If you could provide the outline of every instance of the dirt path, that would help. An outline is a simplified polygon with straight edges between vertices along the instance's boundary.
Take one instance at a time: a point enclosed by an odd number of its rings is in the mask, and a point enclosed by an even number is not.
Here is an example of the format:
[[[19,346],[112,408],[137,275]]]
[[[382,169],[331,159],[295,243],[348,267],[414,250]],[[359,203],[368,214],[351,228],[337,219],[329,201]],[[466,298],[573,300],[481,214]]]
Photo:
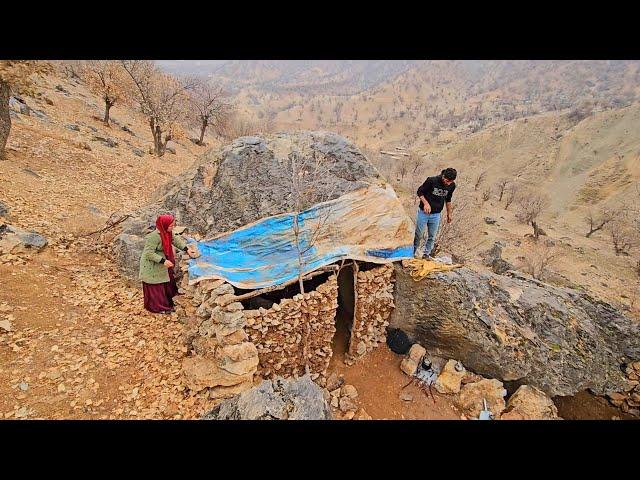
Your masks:
[[[180,361],[186,350],[179,342],[181,327],[172,317],[152,315],[143,310],[140,292],[120,278],[112,265],[97,255],[79,253],[68,259],[46,250],[32,258],[25,266],[0,265],[0,277],[11,278],[11,288],[0,289],[0,305],[8,306],[14,318],[14,331],[0,335],[0,411],[3,418],[83,418],[87,419],[136,418],[195,418],[208,406],[203,398],[185,396],[180,374]]]

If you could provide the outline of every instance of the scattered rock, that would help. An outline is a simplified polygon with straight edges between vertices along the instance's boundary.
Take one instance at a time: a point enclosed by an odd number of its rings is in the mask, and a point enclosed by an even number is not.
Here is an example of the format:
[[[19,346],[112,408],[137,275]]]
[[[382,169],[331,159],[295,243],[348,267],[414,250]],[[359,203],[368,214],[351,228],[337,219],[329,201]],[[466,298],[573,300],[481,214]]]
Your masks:
[[[413,396],[409,393],[405,391],[402,391],[400,395],[400,399],[404,401],[410,402],[413,401]]]
[[[47,245],[47,240],[42,236],[35,232],[26,231],[7,224],[0,224],[0,252],[15,254],[26,249],[34,249],[38,251]]]
[[[505,409],[500,418],[504,420],[543,420],[558,419],[558,412],[557,408],[551,399],[542,391],[534,387],[526,385],[522,385],[516,391],[509,400]]]
[[[402,371],[406,374],[410,376],[413,376],[417,370],[419,364],[410,358],[408,357],[402,360],[400,367]]]
[[[502,259],[502,250],[503,244],[500,242],[495,242],[492,248],[483,254],[483,264],[486,266],[490,266],[493,272],[497,274],[503,274],[510,270],[514,268],[510,263]]]
[[[8,320],[3,320],[1,321],[0,322],[0,330],[8,332],[10,332],[13,330],[13,326],[11,322]]]
[[[133,148],[132,151],[136,156],[142,157],[144,156],[144,152],[141,150],[137,148]]]
[[[48,120],[48,117],[46,113],[40,110],[31,108],[30,111],[30,115],[43,120]]]
[[[9,211],[7,206],[1,201],[0,202],[0,217],[6,217],[9,215]]]
[[[368,414],[364,408],[360,408],[356,413],[354,418],[357,420],[372,420],[372,417]]]
[[[328,378],[326,382],[326,388],[328,391],[332,391],[337,389],[341,387],[344,383],[344,379],[342,376],[338,376],[337,373],[333,372]]]
[[[298,379],[285,379],[278,377],[272,380],[266,380],[257,386],[223,402],[208,413],[202,418],[212,420],[229,420],[233,419],[252,420],[268,420],[272,419],[285,420],[316,420],[331,419],[331,411],[323,395],[323,390],[311,380],[310,376],[306,375]]]
[[[70,130],[76,131],[80,131],[80,127],[78,125],[74,124],[68,124],[64,127]]]
[[[118,146],[118,142],[110,138],[106,138],[98,136],[93,136],[92,140],[100,142],[107,146],[111,148],[114,148]]]
[[[353,385],[349,385],[347,384],[342,387],[340,392],[340,396],[342,397],[354,399],[358,397],[358,393],[356,389]]]
[[[24,382],[21,382],[18,386],[21,391],[26,391],[30,388],[29,387],[28,383]]]
[[[343,412],[355,412],[358,410],[358,406],[356,402],[353,398],[345,397],[341,397],[339,400],[339,409]]]
[[[165,148],[166,151],[170,153],[175,155],[176,153],[176,149],[174,144],[168,143]]]
[[[23,168],[20,170],[36,178],[43,178],[38,173],[30,169],[27,168]]]
[[[486,224],[492,225],[496,223],[497,221],[497,220],[491,217],[484,217],[484,220]]]
[[[446,394],[456,394],[460,392],[462,380],[467,373],[463,365],[455,360],[451,359],[445,365],[440,374],[439,374],[435,383],[435,388],[439,393]]]
[[[128,126],[124,125],[120,128],[124,131],[128,133],[133,136],[135,136],[135,134]]]
[[[419,364],[419,363],[422,359],[426,353],[426,349],[419,344],[418,345],[417,343],[412,345],[409,351],[408,356],[411,360]]]
[[[493,414],[494,418],[498,418],[504,410],[506,406],[504,398],[507,393],[501,381],[494,379],[484,379],[478,382],[470,383],[463,385],[455,402],[456,406],[468,417],[477,418],[484,408],[483,399],[486,400],[488,410]]]
[[[13,96],[9,98],[9,106],[10,110],[23,115],[29,116],[31,109],[26,104],[23,100],[18,97]]]
[[[63,86],[59,84],[55,86],[55,88],[56,90],[65,94],[70,95],[70,92],[63,87]]]

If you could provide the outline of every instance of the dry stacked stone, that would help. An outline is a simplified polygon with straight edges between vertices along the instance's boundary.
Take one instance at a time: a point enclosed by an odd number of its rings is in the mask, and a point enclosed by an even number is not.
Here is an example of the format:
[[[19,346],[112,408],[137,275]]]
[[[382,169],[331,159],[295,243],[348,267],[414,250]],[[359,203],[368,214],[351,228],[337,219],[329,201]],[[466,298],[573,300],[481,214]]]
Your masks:
[[[640,361],[632,362],[625,366],[625,373],[628,380],[628,386],[627,391],[621,392],[611,393],[607,395],[610,403],[619,408],[626,413],[637,416],[640,416]]]
[[[244,328],[247,322],[242,304],[238,302],[227,303],[235,297],[233,287],[222,280],[204,280],[194,285],[188,285],[188,275],[184,274],[180,282],[180,291],[183,295],[175,297],[176,312],[185,325],[183,340],[190,352],[183,362],[183,372],[188,388],[196,393],[207,389],[211,398],[221,398],[231,396],[251,388],[258,365],[258,352],[255,345],[249,341]],[[186,271],[185,258],[181,266]]]
[[[350,343],[345,363],[352,364],[357,359],[376,348],[378,344],[385,341],[386,335],[386,328],[389,324],[388,320],[395,306],[393,292],[395,279],[393,266],[389,263],[370,270],[358,272],[355,290],[356,305]]]
[[[259,359],[258,374],[264,378],[271,378],[276,375],[286,377],[304,375],[308,366],[311,379],[325,378],[332,354],[332,341],[335,331],[335,316],[338,305],[337,298],[338,291],[337,278],[335,273],[313,291],[295,295],[291,298],[282,300],[268,309],[262,308],[244,311],[249,339],[256,345]]]

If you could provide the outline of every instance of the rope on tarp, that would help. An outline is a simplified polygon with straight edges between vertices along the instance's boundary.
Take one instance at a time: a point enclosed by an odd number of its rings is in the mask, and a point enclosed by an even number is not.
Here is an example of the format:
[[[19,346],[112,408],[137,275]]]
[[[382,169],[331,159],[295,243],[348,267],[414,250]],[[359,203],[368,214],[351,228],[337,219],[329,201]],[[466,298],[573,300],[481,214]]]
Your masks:
[[[402,260],[402,266],[409,269],[409,274],[416,282],[421,280],[430,274],[436,272],[441,272],[450,271],[463,265],[457,264],[447,264],[425,259],[409,259],[405,260]]]

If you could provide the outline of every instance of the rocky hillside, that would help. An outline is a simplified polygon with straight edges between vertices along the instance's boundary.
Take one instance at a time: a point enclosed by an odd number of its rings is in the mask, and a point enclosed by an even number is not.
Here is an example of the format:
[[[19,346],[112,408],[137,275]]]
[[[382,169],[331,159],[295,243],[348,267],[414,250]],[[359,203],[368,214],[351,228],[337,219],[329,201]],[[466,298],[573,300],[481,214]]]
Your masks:
[[[399,145],[412,146],[437,137],[441,131],[454,130],[471,133],[494,124],[540,113],[574,108],[584,102],[594,104],[596,109],[619,108],[638,100],[640,93],[640,63],[635,61],[416,61],[410,62],[366,61],[239,61],[216,66],[209,73],[212,81],[221,83],[234,93],[236,104],[249,117],[270,118],[277,129],[327,129],[348,136],[364,148],[382,148]]]

